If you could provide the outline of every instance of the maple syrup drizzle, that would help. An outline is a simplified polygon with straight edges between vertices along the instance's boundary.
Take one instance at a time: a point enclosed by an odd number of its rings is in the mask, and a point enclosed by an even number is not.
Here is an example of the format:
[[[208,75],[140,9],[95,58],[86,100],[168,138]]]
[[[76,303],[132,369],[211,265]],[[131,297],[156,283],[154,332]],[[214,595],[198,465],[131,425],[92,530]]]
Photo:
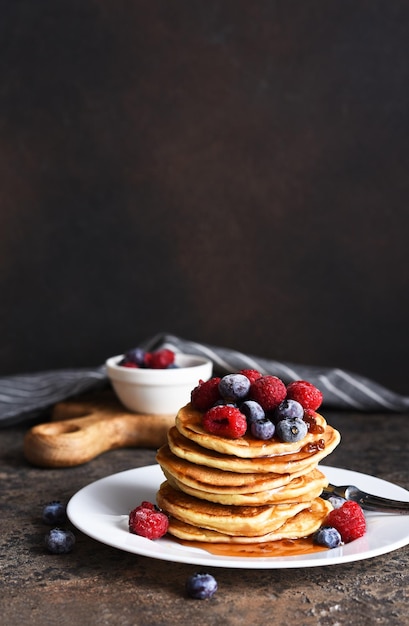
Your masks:
[[[315,452],[319,450],[324,450],[325,448],[325,441],[324,439],[320,439],[316,442],[310,442],[303,446],[301,450],[302,452],[311,453]]]
[[[320,434],[324,433],[324,429],[321,425],[317,424],[316,420],[312,415],[304,414],[303,420],[307,423],[308,429],[310,433],[316,434]]]

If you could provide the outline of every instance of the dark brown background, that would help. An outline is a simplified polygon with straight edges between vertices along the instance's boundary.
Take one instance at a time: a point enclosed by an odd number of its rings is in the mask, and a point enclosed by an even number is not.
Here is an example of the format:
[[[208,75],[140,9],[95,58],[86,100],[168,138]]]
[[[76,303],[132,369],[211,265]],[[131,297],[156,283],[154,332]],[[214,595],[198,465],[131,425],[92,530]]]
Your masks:
[[[407,2],[356,1],[165,1],[30,0],[1,2],[0,109],[0,374],[63,367],[95,365],[161,330],[286,361],[344,367],[361,373],[402,392],[408,392],[408,254],[409,6]]]

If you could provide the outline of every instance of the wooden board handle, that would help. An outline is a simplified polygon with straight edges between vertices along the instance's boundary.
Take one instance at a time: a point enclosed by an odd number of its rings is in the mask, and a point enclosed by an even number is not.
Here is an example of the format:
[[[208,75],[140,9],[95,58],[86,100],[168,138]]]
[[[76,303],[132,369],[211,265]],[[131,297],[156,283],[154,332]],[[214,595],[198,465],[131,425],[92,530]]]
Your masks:
[[[122,413],[116,415],[106,411],[97,409],[89,415],[36,425],[27,432],[24,441],[24,455],[29,462],[35,465],[43,467],[68,467],[86,463],[100,454],[109,450],[122,447],[138,447],[157,448],[166,442],[168,429],[174,424],[175,415],[163,416]]]

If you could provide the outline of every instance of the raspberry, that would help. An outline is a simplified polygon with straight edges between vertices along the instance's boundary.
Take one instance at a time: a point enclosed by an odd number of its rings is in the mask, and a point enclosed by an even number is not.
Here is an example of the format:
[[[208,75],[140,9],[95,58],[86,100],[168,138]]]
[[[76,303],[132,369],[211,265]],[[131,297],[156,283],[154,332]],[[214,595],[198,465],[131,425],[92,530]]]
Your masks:
[[[238,372],[238,373],[243,375],[247,377],[250,381],[250,383],[252,383],[256,380],[262,376],[257,370],[253,369],[243,369]]]
[[[303,380],[291,382],[287,387],[287,398],[298,401],[302,405],[304,409],[311,409],[315,411],[321,406],[323,398],[322,392],[311,383]]]
[[[286,387],[282,381],[277,377],[270,375],[264,375],[257,379],[251,384],[250,393],[251,398],[259,403],[266,412],[274,409],[285,399],[287,392]]]
[[[140,505],[138,506],[149,509],[153,511],[157,511],[158,509],[155,504],[152,503],[148,501],[142,501]]]
[[[174,363],[175,357],[174,352],[168,349],[164,348],[155,352],[147,352],[144,359],[145,367],[153,369],[165,369]]]
[[[208,432],[223,437],[234,439],[241,437],[246,433],[247,427],[247,421],[245,415],[238,409],[229,405],[220,405],[211,408],[203,415],[203,427]]]
[[[221,398],[218,386],[221,379],[220,377],[214,377],[206,381],[200,380],[198,385],[191,391],[191,401],[192,407],[198,410],[206,411],[214,405]]]
[[[366,531],[366,521],[362,509],[358,503],[351,501],[347,501],[339,508],[335,509],[329,513],[324,524],[336,528],[340,534],[343,542],[348,543],[364,535]]]
[[[157,539],[165,535],[168,529],[169,523],[168,517],[164,513],[160,511],[150,502],[144,501],[129,513],[129,530],[130,532],[152,540]]]

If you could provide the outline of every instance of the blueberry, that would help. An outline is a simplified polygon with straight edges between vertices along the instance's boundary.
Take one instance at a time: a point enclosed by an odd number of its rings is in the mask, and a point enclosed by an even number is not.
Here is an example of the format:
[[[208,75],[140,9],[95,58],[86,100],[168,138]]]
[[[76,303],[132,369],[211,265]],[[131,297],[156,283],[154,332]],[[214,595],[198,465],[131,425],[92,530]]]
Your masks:
[[[288,418],[303,418],[304,414],[304,410],[302,405],[298,402],[294,400],[290,399],[285,399],[280,403],[276,409],[274,414],[276,421]]]
[[[308,427],[306,423],[303,419],[297,418],[287,418],[279,421],[276,426],[276,433],[278,438],[283,442],[296,442],[301,440],[306,436],[308,431]]]
[[[49,552],[54,554],[58,554],[69,553],[73,548],[75,544],[75,538],[74,534],[70,531],[57,528],[53,528],[45,537],[45,545]]]
[[[212,597],[217,590],[218,586],[216,580],[211,574],[199,572],[201,573],[196,573],[189,577],[186,582],[186,590],[189,596],[196,599],[207,599]]]
[[[272,438],[275,432],[275,425],[269,419],[265,418],[260,420],[252,422],[250,428],[252,435],[258,439],[264,440],[268,440]]]
[[[265,413],[262,407],[258,402],[251,400],[246,400],[240,405],[240,409],[242,413],[244,413],[246,417],[249,424],[255,421],[261,420],[265,418]]]
[[[341,507],[346,501],[347,500],[341,497],[342,496],[331,495],[327,497],[327,499],[332,505],[334,509],[337,509]]]
[[[56,525],[62,524],[67,520],[66,513],[66,507],[59,501],[52,501],[44,506],[42,516],[43,522],[50,525]]]
[[[236,403],[232,402],[229,402],[229,401],[222,398],[222,399],[217,400],[213,405],[214,406],[230,406],[236,408],[238,408]]]
[[[328,548],[335,548],[341,545],[342,541],[341,536],[336,528],[327,526],[323,526],[315,533],[313,537],[314,543],[324,546]]]
[[[250,380],[245,376],[241,374],[226,374],[220,381],[218,386],[221,396],[225,399],[234,401],[244,399],[248,394],[250,387]]]
[[[131,362],[134,363],[140,367],[144,365],[144,360],[146,352],[143,349],[139,348],[135,348],[128,350],[125,354],[125,361]]]

